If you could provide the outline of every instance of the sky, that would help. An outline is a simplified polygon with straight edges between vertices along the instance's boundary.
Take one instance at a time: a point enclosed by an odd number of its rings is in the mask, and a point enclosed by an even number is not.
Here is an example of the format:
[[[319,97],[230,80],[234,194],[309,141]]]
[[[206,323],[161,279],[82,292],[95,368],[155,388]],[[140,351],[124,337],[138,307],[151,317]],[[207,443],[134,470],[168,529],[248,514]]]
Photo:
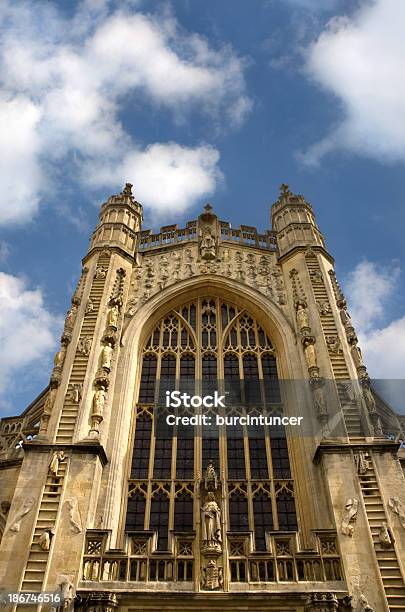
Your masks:
[[[3,0],[0,6],[0,364],[0,416],[20,413],[48,383],[64,320],[100,206],[109,195],[120,191],[126,181],[133,182],[135,196],[145,207],[144,229],[191,220],[209,200],[220,218],[236,227],[241,223],[269,229],[270,206],[277,198],[282,181],[311,201],[348,301],[371,377],[385,379],[405,378],[405,285],[403,232],[405,225],[405,79],[405,3],[392,0],[186,0],[57,1]]]

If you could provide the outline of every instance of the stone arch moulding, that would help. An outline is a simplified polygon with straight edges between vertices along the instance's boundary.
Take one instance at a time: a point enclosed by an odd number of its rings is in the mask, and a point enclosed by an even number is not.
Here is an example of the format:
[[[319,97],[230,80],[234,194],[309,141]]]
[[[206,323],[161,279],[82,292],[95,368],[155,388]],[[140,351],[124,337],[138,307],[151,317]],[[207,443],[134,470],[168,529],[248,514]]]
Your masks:
[[[158,321],[171,310],[199,296],[209,295],[220,297],[245,309],[258,320],[268,334],[275,347],[278,358],[279,377],[289,379],[306,377],[301,365],[301,361],[293,327],[279,307],[273,302],[254,289],[232,279],[220,278],[213,275],[207,275],[196,279],[187,279],[167,288],[155,295],[139,309],[130,322],[123,335],[121,343],[122,345],[123,371],[127,373],[132,372],[131,381],[135,382],[136,375],[134,368],[139,361],[143,346]],[[297,353],[297,367],[293,368],[290,360],[285,357]]]

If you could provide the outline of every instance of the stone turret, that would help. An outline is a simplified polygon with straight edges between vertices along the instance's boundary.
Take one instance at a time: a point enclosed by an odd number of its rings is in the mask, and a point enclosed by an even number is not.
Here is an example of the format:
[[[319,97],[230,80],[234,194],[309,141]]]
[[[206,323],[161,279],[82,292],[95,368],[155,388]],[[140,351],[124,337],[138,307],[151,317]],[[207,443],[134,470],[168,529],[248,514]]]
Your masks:
[[[300,247],[320,247],[325,248],[325,244],[323,236],[316,223],[314,213],[311,206],[302,195],[294,195],[286,184],[282,184],[280,188],[280,195],[277,201],[272,205],[271,212],[272,229],[277,233],[277,240],[281,257]]]
[[[132,194],[132,184],[127,182],[122,192],[117,195],[110,196],[101,208],[99,218],[99,222],[93,234],[90,245],[89,252],[96,248],[119,248],[129,255],[133,256],[138,247],[138,238],[143,218],[143,209],[141,204],[137,202]]]

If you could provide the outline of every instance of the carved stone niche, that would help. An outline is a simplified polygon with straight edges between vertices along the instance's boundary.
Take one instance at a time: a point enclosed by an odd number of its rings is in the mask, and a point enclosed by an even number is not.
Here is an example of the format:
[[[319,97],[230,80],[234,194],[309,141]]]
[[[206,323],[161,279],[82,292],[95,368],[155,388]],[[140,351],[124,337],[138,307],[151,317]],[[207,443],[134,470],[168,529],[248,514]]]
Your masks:
[[[218,221],[216,215],[212,213],[212,206],[208,203],[204,208],[204,212],[199,217],[198,223],[199,229],[198,233],[199,245],[199,255],[201,260],[206,261],[215,261],[218,257],[218,234],[219,236]]]
[[[221,509],[216,499],[215,493],[212,491],[208,491],[205,496],[205,500],[201,509],[201,554],[206,557],[218,557],[222,552],[222,534]]]

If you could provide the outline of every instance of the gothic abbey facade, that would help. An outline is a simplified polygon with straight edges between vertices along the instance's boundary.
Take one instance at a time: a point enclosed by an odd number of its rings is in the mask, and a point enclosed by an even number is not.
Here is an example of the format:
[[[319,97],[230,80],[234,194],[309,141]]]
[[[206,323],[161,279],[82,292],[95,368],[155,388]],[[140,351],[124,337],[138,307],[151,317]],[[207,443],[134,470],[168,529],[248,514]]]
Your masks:
[[[142,228],[143,212],[128,183],[120,194],[111,197],[103,204],[67,317],[48,387],[21,415],[0,420],[0,586],[11,591],[60,591],[65,597],[64,609],[137,612],[180,611],[324,612],[405,610],[405,500],[404,457],[396,439],[404,435],[404,423],[373,390],[341,288],[310,204],[284,186],[271,210],[272,229],[261,235],[250,225],[235,229],[217,218],[210,204],[183,228],[170,224],[156,234]],[[170,429],[155,428],[165,390],[188,388],[197,392],[229,385],[239,396],[226,413],[234,417],[272,415],[276,426],[258,425],[249,430],[241,418],[232,428],[221,424],[187,426],[182,421]],[[280,416],[305,418],[303,432]],[[207,416],[221,413],[222,407],[206,409]]]

